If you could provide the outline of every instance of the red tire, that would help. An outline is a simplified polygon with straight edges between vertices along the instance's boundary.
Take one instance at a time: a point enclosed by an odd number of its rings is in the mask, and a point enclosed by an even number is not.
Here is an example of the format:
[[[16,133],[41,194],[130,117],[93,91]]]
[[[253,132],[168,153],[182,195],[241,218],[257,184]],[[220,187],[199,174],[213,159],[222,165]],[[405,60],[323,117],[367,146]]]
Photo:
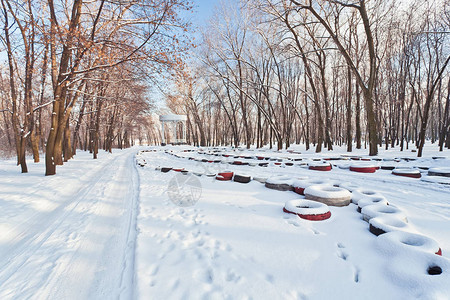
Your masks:
[[[331,165],[325,165],[321,166],[311,166],[307,167],[311,170],[322,171],[331,171],[332,167]]]
[[[234,174],[233,172],[229,171],[228,172],[224,172],[218,173],[218,176],[221,176],[225,178],[226,179],[227,179],[231,180]]]
[[[231,179],[232,178],[221,176],[222,175],[218,175],[214,178],[216,178],[216,180],[223,181],[230,181]]]
[[[328,219],[331,217],[331,213],[329,210],[327,213],[323,214],[312,215],[308,215],[298,214],[299,217],[303,219],[314,221],[320,221]]]
[[[350,171],[358,172],[363,173],[375,173],[377,169],[378,168],[374,166],[372,167],[366,167],[350,166]]]
[[[293,214],[297,215],[296,214],[296,213],[289,211],[284,207],[283,208],[283,212]]]
[[[329,210],[328,206],[322,203],[308,200],[300,199],[295,200],[286,201],[283,211],[287,213],[296,214],[303,219],[314,221],[319,221],[328,219],[331,217],[331,213]]]
[[[304,188],[298,187],[294,187],[294,192],[301,195],[304,195]]]

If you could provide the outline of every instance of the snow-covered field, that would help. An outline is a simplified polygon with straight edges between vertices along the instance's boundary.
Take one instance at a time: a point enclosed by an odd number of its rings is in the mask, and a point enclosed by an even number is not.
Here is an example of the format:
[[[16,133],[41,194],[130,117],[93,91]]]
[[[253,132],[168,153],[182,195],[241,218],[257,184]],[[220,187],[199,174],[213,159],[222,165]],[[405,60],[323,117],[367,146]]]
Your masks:
[[[421,167],[422,177],[434,181],[449,182],[447,177],[427,177],[425,168],[450,167],[450,152],[436,152],[436,146],[427,145],[423,159],[412,160],[416,153],[380,150],[379,161],[332,160],[333,169],[329,172],[308,170],[306,165],[314,159],[337,157],[348,154],[341,150],[316,154],[298,146],[294,153],[269,151],[224,149],[219,153],[206,148],[201,155],[195,147],[142,147],[102,154],[95,162],[88,153],[79,152],[75,159],[58,168],[56,176],[44,177],[44,164],[30,164],[30,174],[20,174],[14,160],[0,160],[0,299],[326,299],[450,299],[450,185],[392,175],[390,170],[381,169],[373,173],[355,173],[347,168],[355,164],[372,164],[383,167]],[[246,184],[230,181],[220,181],[208,176],[225,170],[260,178],[287,175],[291,178],[327,179],[334,185],[347,184],[375,191],[383,195],[391,206],[395,206],[408,218],[408,230],[435,240],[442,251],[442,256],[416,245],[417,241],[392,243],[389,234],[373,235],[354,204],[342,207],[330,206],[331,218],[323,221],[308,221],[282,211],[286,201],[305,197],[290,191],[273,190],[254,180]],[[172,171],[163,174],[157,167],[184,168],[190,172],[186,175]],[[442,271],[441,275],[428,275],[427,268],[439,265]],[[173,204],[179,200],[196,200],[195,205],[184,207]],[[250,162],[252,165],[230,165],[234,161]],[[350,153],[365,158],[366,151]],[[256,160],[257,156],[269,157],[273,160]],[[201,159],[222,161],[217,163],[201,162]],[[268,167],[257,166],[261,162],[268,162]],[[191,186],[193,195],[184,194]],[[191,185],[181,185],[187,179]],[[136,165],[136,160],[144,166]]]

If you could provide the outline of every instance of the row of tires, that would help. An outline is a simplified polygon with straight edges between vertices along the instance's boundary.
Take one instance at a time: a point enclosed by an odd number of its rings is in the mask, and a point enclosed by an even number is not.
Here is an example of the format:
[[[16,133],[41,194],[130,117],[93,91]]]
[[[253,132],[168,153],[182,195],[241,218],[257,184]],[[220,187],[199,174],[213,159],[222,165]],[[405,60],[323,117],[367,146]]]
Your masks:
[[[442,257],[442,251],[437,242],[433,239],[423,235],[414,232],[414,228],[410,224],[406,216],[399,208],[389,203],[384,196],[377,192],[370,190],[358,190],[356,197],[352,197],[352,202],[357,205],[357,211],[362,214],[362,219],[369,224],[369,231],[373,234],[377,236],[377,244],[385,251],[395,251],[399,253],[413,252],[420,253],[431,253]],[[429,263],[425,271],[430,275],[440,275],[443,271],[439,263]],[[443,261],[438,259],[437,261]]]
[[[353,165],[340,165],[339,168],[348,169],[353,172],[366,173],[374,173],[381,168],[382,169],[391,170],[393,175],[411,178],[421,178],[422,176],[420,170],[416,168],[406,168],[382,167],[370,164],[355,164]],[[189,159],[207,163],[226,163],[234,165],[244,165],[265,167],[269,166],[269,162],[250,162],[238,160],[234,161],[228,161],[228,162],[218,159],[196,159],[190,156]],[[302,164],[302,166],[307,166],[309,170],[322,171],[331,171],[333,167],[332,164],[327,161],[318,161],[316,162],[312,162],[306,165],[306,163]],[[428,176],[441,176],[450,177],[450,168],[433,168],[428,171]],[[281,159],[270,158],[270,160],[279,160],[272,165],[282,165]],[[284,166],[293,166],[294,162],[284,162]],[[253,157],[248,156],[235,156],[239,158],[253,159]],[[170,152],[166,152],[179,158],[187,158]],[[257,160],[268,159],[268,157],[261,157],[257,156]],[[226,158],[229,155],[224,154]],[[298,160],[297,158],[292,160]],[[430,181],[429,179],[424,181]],[[436,181],[440,183],[442,182]]]
[[[331,212],[328,205],[322,201],[323,197],[330,199],[334,196],[339,199],[338,195],[344,197],[349,197],[341,188],[351,193],[351,202],[357,205],[357,211],[362,214],[362,219],[369,223],[369,231],[373,234],[377,236],[377,243],[385,252],[392,251],[396,251],[402,253],[410,251],[418,253],[431,253],[442,257],[442,251],[437,242],[430,238],[420,234],[415,233],[406,216],[400,209],[388,203],[385,197],[379,193],[373,190],[357,188],[351,184],[342,184],[345,188],[326,185],[320,180],[310,180],[309,183],[319,183],[322,185],[314,185],[304,188],[301,194],[305,194],[305,199],[298,199],[287,201],[283,208],[284,212],[297,215],[301,218],[306,220],[317,221],[325,220],[331,218]],[[427,256],[427,262],[423,264],[424,272],[430,275],[440,275],[445,271],[448,275],[450,263],[446,260]]]
[[[283,208],[284,212],[296,215],[305,220],[316,221],[328,220],[331,216],[330,206],[344,206],[353,203],[357,206],[357,211],[361,213],[362,219],[369,223],[369,231],[377,236],[382,247],[415,249],[414,250],[442,255],[442,251],[437,242],[431,238],[412,232],[413,228],[408,222],[406,215],[397,207],[389,203],[384,196],[375,191],[361,188],[351,183],[338,183],[323,179],[316,179],[302,178],[294,180],[287,176],[281,175],[266,179],[257,177],[252,179],[265,183],[266,187],[282,191],[292,191],[305,196],[305,199],[298,199],[287,201]],[[243,183],[247,183],[252,180],[251,176],[238,174],[230,171],[216,173],[215,178],[220,181],[233,181]],[[437,263],[428,265],[426,272],[431,275],[440,275],[443,271],[442,266]],[[171,170],[187,174],[187,170],[180,168],[160,168],[163,173]]]

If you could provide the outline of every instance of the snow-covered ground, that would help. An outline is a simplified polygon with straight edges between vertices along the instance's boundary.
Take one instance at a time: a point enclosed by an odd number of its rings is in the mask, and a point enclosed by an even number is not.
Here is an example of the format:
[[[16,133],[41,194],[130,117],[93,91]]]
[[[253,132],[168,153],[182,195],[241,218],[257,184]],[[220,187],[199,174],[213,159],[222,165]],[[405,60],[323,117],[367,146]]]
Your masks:
[[[423,168],[450,167],[450,152],[435,152],[436,146],[427,145],[423,159],[414,160],[416,153],[381,150],[380,161],[365,162],[346,160],[329,161],[336,166],[329,172],[308,170],[304,165],[313,159],[336,157],[346,153],[341,149],[320,154],[305,152],[303,146],[293,147],[294,153],[269,151],[224,149],[218,156],[206,154],[213,149],[206,149],[202,153],[182,151],[193,147],[142,147],[102,154],[95,162],[88,153],[80,152],[73,160],[58,168],[56,176],[44,177],[44,164],[30,165],[30,173],[21,175],[13,159],[0,162],[0,299],[322,299],[326,298],[339,299],[450,299],[450,186],[416,179],[395,176],[388,170],[379,170],[374,173],[356,173],[349,170],[348,165],[367,163],[383,166],[408,167],[422,167],[422,176],[428,172]],[[368,223],[363,220],[354,203],[344,207],[330,207],[331,218],[323,221],[310,221],[283,212],[285,201],[304,198],[294,192],[271,190],[255,180],[245,184],[229,181],[219,181],[207,176],[225,170],[257,177],[284,175],[294,178],[330,179],[333,184],[348,183],[378,192],[407,216],[410,231],[435,239],[442,251],[442,256],[415,249],[421,247],[391,244],[384,234],[377,237],[370,232]],[[182,207],[174,204],[187,188],[177,190],[177,185],[190,178],[195,206]],[[201,162],[194,158],[230,162],[237,160],[252,163],[269,162],[268,167]],[[186,175],[172,171],[163,174],[157,167],[179,167],[191,171]],[[428,275],[427,269],[432,266],[441,266],[442,275]],[[270,156],[273,160],[246,159],[246,157]],[[350,153],[366,158],[366,150]],[[143,167],[136,165],[136,159],[143,163]],[[155,151],[137,153],[148,148]],[[192,172],[206,174],[199,177]]]

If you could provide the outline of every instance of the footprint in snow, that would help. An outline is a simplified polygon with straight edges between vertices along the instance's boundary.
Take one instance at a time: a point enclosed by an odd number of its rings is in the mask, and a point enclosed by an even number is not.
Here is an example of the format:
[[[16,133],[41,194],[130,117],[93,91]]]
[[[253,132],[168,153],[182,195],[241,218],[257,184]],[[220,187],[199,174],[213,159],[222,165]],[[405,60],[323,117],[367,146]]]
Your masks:
[[[266,274],[265,278],[266,280],[267,281],[271,283],[274,283],[274,279],[275,280],[273,275],[271,274]]]
[[[360,281],[360,270],[356,267],[354,267],[354,282],[357,283]]]
[[[241,278],[240,276],[236,274],[233,270],[229,269],[227,272],[226,279],[226,281],[231,282],[238,283]]]
[[[343,260],[347,260],[348,256],[349,256],[347,252],[342,249],[345,249],[345,245],[343,243],[339,242],[337,244],[338,249],[337,256]]]
[[[337,255],[339,255],[337,256],[343,260],[347,260],[348,256],[348,254],[343,251],[339,251]]]
[[[206,269],[199,269],[194,271],[193,274],[193,278],[201,282],[212,284],[214,277],[213,270],[210,268]]]
[[[300,227],[300,225],[297,221],[293,220],[288,220],[287,223],[292,225],[296,227]]]

